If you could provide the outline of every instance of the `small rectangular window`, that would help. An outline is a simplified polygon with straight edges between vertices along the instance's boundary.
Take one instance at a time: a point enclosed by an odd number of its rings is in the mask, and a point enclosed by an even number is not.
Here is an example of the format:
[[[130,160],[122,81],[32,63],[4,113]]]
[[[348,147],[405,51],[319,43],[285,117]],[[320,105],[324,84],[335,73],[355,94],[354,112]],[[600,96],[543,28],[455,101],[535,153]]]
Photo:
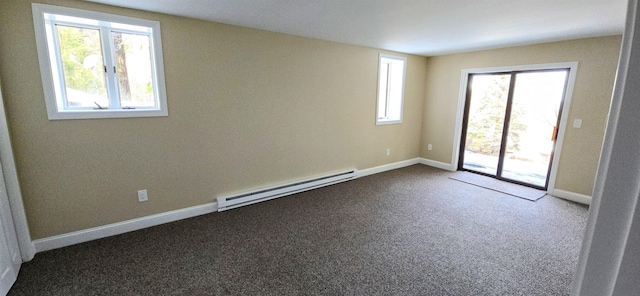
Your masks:
[[[46,103],[49,119],[68,119],[167,116],[166,101],[159,22],[69,8],[38,4],[32,4],[38,51]]]
[[[378,88],[376,125],[402,123],[404,86],[406,62],[406,58],[392,55],[380,54],[379,59]]]

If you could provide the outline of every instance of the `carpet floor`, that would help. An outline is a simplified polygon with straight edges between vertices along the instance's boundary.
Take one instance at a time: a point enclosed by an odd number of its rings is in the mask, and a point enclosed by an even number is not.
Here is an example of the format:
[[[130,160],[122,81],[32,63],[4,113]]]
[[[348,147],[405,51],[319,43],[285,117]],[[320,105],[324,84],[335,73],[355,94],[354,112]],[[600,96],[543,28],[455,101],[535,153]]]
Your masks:
[[[420,165],[416,165],[220,213],[214,213],[37,254],[33,260],[24,264],[9,295],[568,295],[577,261],[587,214],[586,206],[547,196],[536,203],[450,179],[451,172]]]

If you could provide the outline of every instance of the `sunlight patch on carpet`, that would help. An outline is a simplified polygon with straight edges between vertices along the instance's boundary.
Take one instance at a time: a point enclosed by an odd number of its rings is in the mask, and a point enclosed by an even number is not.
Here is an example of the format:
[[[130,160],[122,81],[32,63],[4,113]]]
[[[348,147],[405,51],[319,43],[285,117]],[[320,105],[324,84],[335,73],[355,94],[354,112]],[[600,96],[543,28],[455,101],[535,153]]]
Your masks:
[[[457,172],[448,178],[458,181],[507,194],[532,201],[536,201],[546,195],[545,191],[511,183],[499,180],[489,177],[468,172]]]

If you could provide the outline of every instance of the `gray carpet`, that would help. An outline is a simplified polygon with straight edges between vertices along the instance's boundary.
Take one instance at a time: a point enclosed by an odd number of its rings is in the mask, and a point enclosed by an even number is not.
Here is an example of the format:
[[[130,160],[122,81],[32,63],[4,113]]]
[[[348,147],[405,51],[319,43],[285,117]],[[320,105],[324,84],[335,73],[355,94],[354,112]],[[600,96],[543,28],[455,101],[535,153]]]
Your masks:
[[[99,240],[37,254],[32,261],[24,264],[10,295],[568,295],[578,255],[587,212],[587,207],[552,197],[545,198],[535,203],[449,179],[452,173],[420,165],[416,165],[220,213],[214,213]]]
[[[493,178],[477,174],[464,171],[459,171],[451,175],[450,178],[456,180],[478,186],[487,189],[497,191],[517,197],[533,201],[536,201],[546,195],[545,191],[540,190],[503,181]]]

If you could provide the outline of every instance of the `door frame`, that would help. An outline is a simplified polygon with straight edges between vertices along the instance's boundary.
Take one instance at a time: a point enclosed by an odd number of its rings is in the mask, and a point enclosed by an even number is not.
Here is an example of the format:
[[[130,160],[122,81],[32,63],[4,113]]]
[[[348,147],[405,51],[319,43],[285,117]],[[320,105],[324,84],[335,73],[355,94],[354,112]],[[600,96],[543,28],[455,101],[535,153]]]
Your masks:
[[[489,176],[496,179],[542,190],[547,190],[550,177],[550,172],[557,140],[557,131],[561,118],[565,100],[564,96],[568,85],[569,72],[572,70],[568,68],[553,68],[555,69],[531,70],[523,70],[503,72],[483,73],[472,73],[468,74],[465,103],[460,140],[458,164],[457,170],[462,170],[469,171],[483,175]],[[535,73],[544,73],[546,72],[564,72],[567,74],[563,80],[563,92],[560,101],[557,116],[555,119],[554,143],[550,152],[550,157],[547,163],[545,182],[542,186],[520,180],[512,179],[503,176],[504,160],[510,130],[512,110],[515,91],[517,81],[516,77],[520,74]],[[463,168],[464,164],[460,162],[463,161],[466,149],[466,145],[462,140],[466,140],[470,116],[468,104],[471,102],[472,90],[470,83],[475,75],[508,75],[510,78],[507,93],[506,106],[504,116],[503,131],[501,136],[497,167],[495,175],[471,169],[467,169]]]
[[[14,225],[16,232],[20,253],[23,262],[30,261],[36,255],[35,247],[31,239],[25,212],[14,158],[6,116],[5,105],[0,91],[0,160],[7,192]]]
[[[566,86],[563,105],[555,144],[549,177],[549,182],[547,188],[547,192],[551,193],[554,191],[559,161],[563,144],[564,135],[566,129],[576,75],[578,66],[578,61],[573,62],[523,65],[494,67],[466,69],[462,69],[461,76],[455,126],[452,149],[451,170],[454,171],[458,170],[463,120],[464,120],[464,111],[466,107],[467,87],[469,74],[490,74],[503,72],[522,71],[549,70],[558,69],[569,69],[569,75]]]

